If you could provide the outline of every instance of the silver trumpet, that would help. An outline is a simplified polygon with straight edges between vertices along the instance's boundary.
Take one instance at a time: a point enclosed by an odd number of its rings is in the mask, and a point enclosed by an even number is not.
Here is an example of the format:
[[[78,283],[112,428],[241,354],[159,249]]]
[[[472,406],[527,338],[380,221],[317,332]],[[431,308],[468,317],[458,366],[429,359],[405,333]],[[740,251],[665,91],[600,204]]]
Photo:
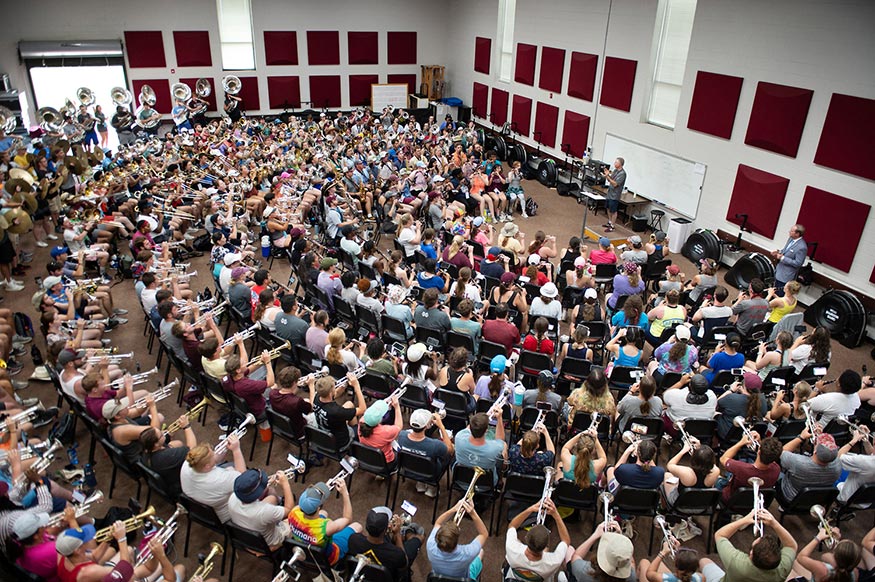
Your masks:
[[[850,428],[852,432],[859,433],[864,435],[864,440],[868,441],[871,444],[873,444],[873,437],[875,437],[871,432],[867,433],[864,433],[860,424],[853,422],[849,416],[845,415],[840,415],[835,419]]]
[[[679,420],[674,423],[675,428],[680,432],[682,440],[690,449],[691,451],[698,449],[698,441],[694,440],[685,430],[685,421]]]
[[[347,386],[350,380],[345,376],[335,381],[335,390],[342,388]],[[358,379],[362,378],[367,372],[367,368],[363,366],[359,366],[358,368],[351,373]]]
[[[179,379],[175,379],[174,381],[160,388],[146,396],[144,396],[136,400],[127,407],[129,410],[134,409],[146,408],[148,405],[147,400],[150,395],[155,402],[162,400],[172,395],[173,391],[179,384]]]
[[[145,383],[149,381],[149,376],[158,373],[158,368],[156,367],[152,369],[132,376],[133,385],[137,385]],[[113,388],[119,388],[124,386],[124,376],[112,381],[107,385]]]
[[[228,443],[227,438],[231,436],[236,436],[240,440],[244,437],[247,431],[247,426],[256,423],[256,418],[252,413],[248,413],[241,423],[223,439],[218,443],[214,449],[214,455],[219,456],[224,455],[228,449]]]
[[[604,529],[606,532],[610,530],[610,524],[612,520],[610,510],[610,503],[613,501],[614,497],[610,492],[604,491],[599,496],[603,507],[604,519]]]
[[[172,538],[176,532],[178,525],[177,520],[179,516],[188,513],[186,509],[181,504],[177,503],[175,513],[162,524],[160,529],[153,535],[151,539],[156,539],[160,541],[165,546]],[[147,563],[152,557],[152,553],[147,544],[138,557],[135,567],[139,567]]]
[[[55,460],[55,453],[59,450],[63,449],[63,445],[60,441],[54,440],[49,449],[37,460],[30,467],[35,473],[40,474],[44,472]],[[15,481],[15,486],[22,486],[27,482],[28,478],[23,472]]]
[[[341,464],[343,468],[333,477],[326,482],[326,484],[331,490],[335,489],[340,482],[346,480],[357,468],[359,463],[358,460],[350,456],[345,456],[342,460]]]
[[[293,567],[296,562],[305,560],[305,552],[299,547],[295,547],[292,556],[280,565],[280,570],[272,580],[272,582],[287,582],[291,580],[297,581],[300,577],[300,573]]]
[[[211,317],[216,318],[220,317],[224,312],[227,305],[227,300],[208,311],[200,315],[192,324],[196,327],[201,327],[206,323],[207,319]]]
[[[100,356],[88,357],[86,361],[89,364],[98,364],[102,363],[106,359],[111,364],[119,364],[123,363],[123,360],[133,358],[135,352],[131,352],[124,354],[114,354],[106,356]]]
[[[75,518],[79,518],[88,514],[93,506],[102,503],[104,500],[104,494],[98,490],[93,493],[75,508]],[[63,510],[50,516],[46,527],[57,527],[63,524],[65,519]]]
[[[283,473],[287,479],[294,479],[296,474],[304,474],[307,469],[305,462],[299,459],[290,454],[288,458],[290,460],[291,466],[283,471]],[[276,484],[276,475],[272,475],[268,481],[268,485],[271,486]]]
[[[510,393],[510,389],[504,389],[501,394],[497,397],[490,407],[487,412],[487,417],[493,418],[497,415],[502,414],[504,407],[507,403],[509,398]]]
[[[171,277],[176,279],[178,281],[182,282],[186,282],[190,279],[197,276],[197,270],[193,271],[184,273],[179,273],[171,274]]]
[[[45,441],[34,445],[25,446],[17,449],[21,461],[27,460],[40,455],[52,444],[49,442]],[[9,450],[0,450],[0,467],[8,466],[8,460]]]
[[[245,341],[255,336],[261,326],[260,322],[256,322],[247,329],[239,331],[227,339],[221,344],[221,348],[224,349],[234,344],[238,338]]]
[[[316,380],[323,377],[329,375],[329,370],[327,366],[323,366],[320,370],[311,373],[301,377],[298,381],[298,386],[303,386],[307,384],[310,379]]]
[[[629,445],[634,446],[638,445],[642,439],[639,435],[634,432],[630,430],[622,432],[621,438],[623,442]]]
[[[804,402],[800,407],[805,416],[805,420],[806,428],[810,434],[810,438],[809,439],[812,444],[815,444],[821,429],[819,424],[812,415],[809,402]]]
[[[358,554],[356,557],[356,566],[350,578],[350,582],[362,582],[364,574],[364,570],[365,566],[372,563],[372,560],[364,554]]]
[[[394,400],[399,401],[401,397],[405,394],[407,389],[407,385],[409,381],[408,377],[400,386],[393,391],[390,395],[383,399],[387,404],[392,402]]]
[[[662,515],[657,514],[654,518],[654,520],[659,526],[662,532],[665,541],[669,547],[671,557],[674,559],[676,555],[676,551],[675,546],[677,545],[678,541],[667,525],[665,519]]]
[[[219,298],[215,296],[210,298],[193,304],[193,307],[202,312],[214,308]],[[186,301],[180,300],[173,300],[178,306],[178,312],[180,316],[188,313],[192,308]]]
[[[818,519],[822,528],[827,536],[827,539],[823,541],[827,548],[832,548],[838,543],[838,537],[836,533],[830,525],[826,517],[825,507],[815,504],[810,508],[810,515]]]
[[[747,447],[755,451],[759,449],[759,442],[754,437],[753,433],[749,427],[748,427],[744,417],[739,415],[733,418],[733,425],[741,429],[743,435],[747,437],[749,441]]]
[[[545,482],[540,501],[538,511],[536,518],[536,524],[543,525],[545,522],[547,514],[547,506],[546,502],[551,496],[554,489],[553,484],[553,480],[555,472],[555,468],[551,466],[544,467]]]
[[[36,418],[37,413],[40,408],[40,405],[35,405],[7,418],[5,421],[0,422],[0,433],[7,431],[10,421],[14,422],[17,426],[31,421]]]
[[[545,427],[544,419],[546,415],[547,410],[540,409],[538,411],[538,415],[530,430],[537,432],[540,428]]]
[[[753,513],[754,517],[753,532],[756,537],[762,537],[763,533],[763,524],[759,516],[759,512],[764,509],[764,497],[760,490],[764,482],[760,477],[750,477],[748,480],[748,484],[750,484],[753,489]]]

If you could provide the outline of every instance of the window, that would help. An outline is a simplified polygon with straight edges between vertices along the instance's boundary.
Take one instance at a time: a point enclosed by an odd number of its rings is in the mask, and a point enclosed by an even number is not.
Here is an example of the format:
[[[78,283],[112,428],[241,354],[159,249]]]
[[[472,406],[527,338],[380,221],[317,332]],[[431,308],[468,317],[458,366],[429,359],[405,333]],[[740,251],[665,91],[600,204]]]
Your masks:
[[[498,23],[499,69],[499,81],[511,83],[514,45],[514,32],[516,0],[499,0]]]
[[[654,34],[656,54],[654,61],[652,84],[646,122],[673,130],[675,125],[696,9],[696,0],[660,0],[656,23],[656,29]]]
[[[217,0],[217,6],[219,30],[223,66],[224,70],[255,70],[255,62],[251,10],[251,0]]]

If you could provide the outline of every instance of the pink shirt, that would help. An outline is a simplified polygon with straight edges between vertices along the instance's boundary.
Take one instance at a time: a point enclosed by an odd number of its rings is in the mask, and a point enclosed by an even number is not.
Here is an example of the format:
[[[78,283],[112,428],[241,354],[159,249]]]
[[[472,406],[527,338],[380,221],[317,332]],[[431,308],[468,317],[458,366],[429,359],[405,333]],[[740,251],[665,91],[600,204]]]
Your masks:
[[[615,264],[617,260],[616,254],[610,251],[604,251],[600,249],[593,249],[590,253],[590,262],[593,264]]]
[[[36,574],[44,578],[46,582],[59,582],[57,561],[58,557],[55,547],[55,537],[44,533],[44,542],[35,546],[25,548],[23,554],[17,561],[18,565],[29,572]]]
[[[383,453],[388,463],[392,463],[395,459],[395,452],[392,447],[392,443],[397,437],[401,429],[394,425],[378,425],[373,431],[371,435],[367,437],[360,436],[360,442],[368,446],[380,449]]]

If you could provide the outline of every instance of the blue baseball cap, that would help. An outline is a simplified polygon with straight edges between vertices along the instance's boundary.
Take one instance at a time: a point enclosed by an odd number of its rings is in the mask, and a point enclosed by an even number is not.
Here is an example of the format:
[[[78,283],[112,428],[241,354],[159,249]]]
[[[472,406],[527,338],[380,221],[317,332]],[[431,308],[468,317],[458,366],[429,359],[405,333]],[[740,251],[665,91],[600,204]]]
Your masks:
[[[298,504],[302,511],[307,515],[312,515],[316,513],[321,506],[323,502],[330,494],[330,490],[326,483],[321,481],[306,489],[300,496]]]
[[[362,417],[362,422],[369,426],[374,427],[380,424],[383,418],[388,411],[389,407],[385,400],[377,400],[369,407],[367,409]]]
[[[610,246],[611,244],[610,240],[606,237],[600,237],[598,242],[600,246]]]
[[[60,245],[52,248],[50,252],[52,258],[54,259],[63,254],[69,254],[69,249],[65,246]]]
[[[64,530],[56,539],[55,544],[57,552],[64,556],[69,556],[74,553],[77,549],[94,538],[96,534],[96,530],[93,524],[86,524],[77,529],[72,528]]]
[[[490,371],[493,373],[498,373],[500,374],[505,372],[507,365],[507,358],[503,355],[497,355],[490,361]]]
[[[264,471],[255,469],[249,469],[238,476],[234,482],[234,493],[242,503],[250,503],[261,498],[267,486],[268,476]]]

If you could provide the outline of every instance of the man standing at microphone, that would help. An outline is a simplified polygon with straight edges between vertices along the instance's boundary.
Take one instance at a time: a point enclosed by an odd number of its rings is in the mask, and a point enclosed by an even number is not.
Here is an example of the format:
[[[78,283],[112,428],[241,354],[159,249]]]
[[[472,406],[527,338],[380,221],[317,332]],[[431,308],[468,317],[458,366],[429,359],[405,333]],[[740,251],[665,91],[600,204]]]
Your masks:
[[[789,229],[789,239],[782,249],[774,251],[770,254],[777,262],[775,270],[775,293],[779,296],[784,296],[784,287],[787,282],[796,280],[797,275],[807,256],[807,244],[803,238],[805,231],[804,225],[796,224]]]
[[[626,179],[626,173],[624,169],[624,160],[621,156],[614,160],[612,172],[607,168],[603,169],[603,174],[607,182],[608,188],[606,196],[606,206],[608,214],[608,222],[604,226],[606,232],[612,232],[615,227],[614,223],[617,218],[621,194],[623,192]]]

